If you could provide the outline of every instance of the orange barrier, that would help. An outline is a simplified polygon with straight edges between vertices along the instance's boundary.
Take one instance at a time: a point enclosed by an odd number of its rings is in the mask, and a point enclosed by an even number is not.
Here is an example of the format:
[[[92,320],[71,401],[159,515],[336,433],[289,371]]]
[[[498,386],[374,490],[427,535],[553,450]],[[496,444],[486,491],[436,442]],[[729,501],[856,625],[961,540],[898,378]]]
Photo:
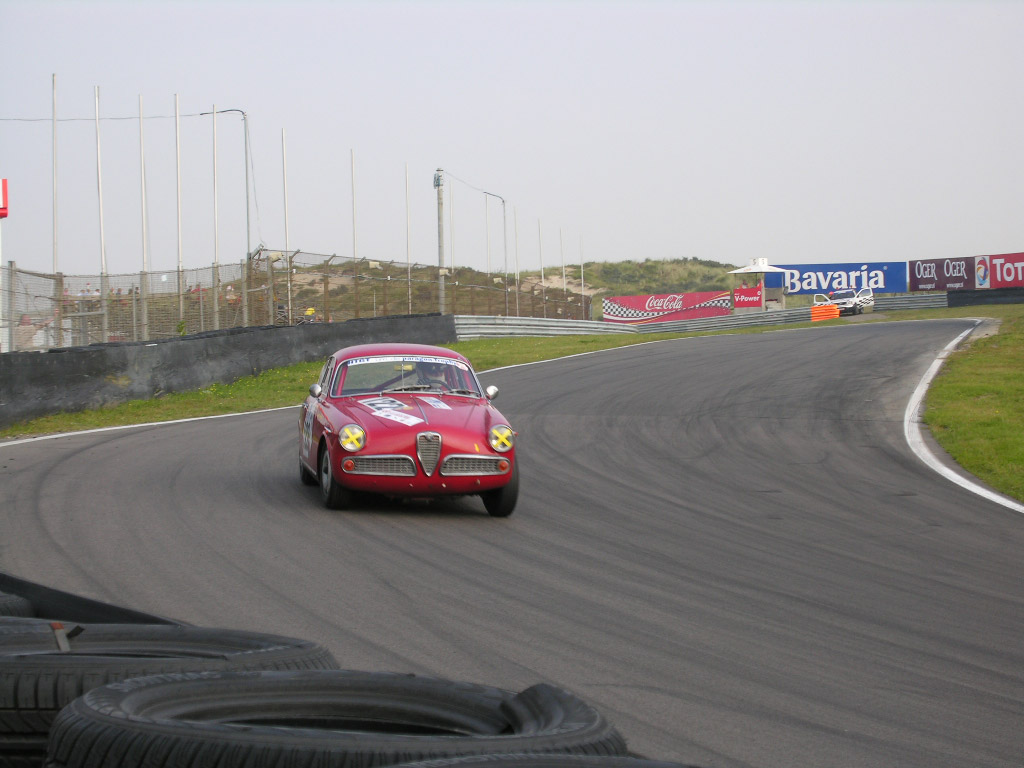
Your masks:
[[[819,306],[811,306],[811,321],[817,321],[838,318],[840,315],[838,306],[834,305],[823,305]]]

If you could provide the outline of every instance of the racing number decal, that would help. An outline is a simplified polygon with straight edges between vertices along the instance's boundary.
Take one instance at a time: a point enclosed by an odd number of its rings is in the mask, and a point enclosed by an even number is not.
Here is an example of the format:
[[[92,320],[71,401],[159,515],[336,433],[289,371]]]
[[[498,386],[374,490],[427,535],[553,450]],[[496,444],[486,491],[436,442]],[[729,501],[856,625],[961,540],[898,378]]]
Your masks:
[[[313,431],[312,427],[316,412],[319,408],[319,404],[312,407],[307,406],[303,426],[302,435],[304,452],[308,457],[312,444]]]

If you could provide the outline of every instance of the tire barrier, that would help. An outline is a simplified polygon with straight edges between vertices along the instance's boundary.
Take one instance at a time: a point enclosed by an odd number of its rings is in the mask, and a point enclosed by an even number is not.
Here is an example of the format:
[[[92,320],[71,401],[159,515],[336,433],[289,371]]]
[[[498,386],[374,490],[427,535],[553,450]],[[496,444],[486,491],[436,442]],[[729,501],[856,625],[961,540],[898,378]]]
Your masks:
[[[28,600],[17,595],[0,592],[0,617],[34,617],[35,613],[32,603]]]
[[[232,672],[228,671],[150,676],[94,688],[64,708],[53,723],[46,761],[47,768],[83,768],[102,765],[111,768],[147,765],[186,765],[195,768],[240,768],[257,765],[315,765],[321,768],[366,768],[445,757],[509,753],[573,753],[594,756],[625,756],[626,742],[597,711],[568,692],[546,684],[535,685],[518,694],[491,687],[408,674],[343,671],[273,672]]]
[[[308,641],[251,632],[170,625],[102,624],[66,624],[36,620],[12,620],[0,622],[0,766],[41,765],[50,725],[62,707],[93,688],[121,680],[163,673],[224,670],[286,670],[337,669],[337,662],[325,648]]]

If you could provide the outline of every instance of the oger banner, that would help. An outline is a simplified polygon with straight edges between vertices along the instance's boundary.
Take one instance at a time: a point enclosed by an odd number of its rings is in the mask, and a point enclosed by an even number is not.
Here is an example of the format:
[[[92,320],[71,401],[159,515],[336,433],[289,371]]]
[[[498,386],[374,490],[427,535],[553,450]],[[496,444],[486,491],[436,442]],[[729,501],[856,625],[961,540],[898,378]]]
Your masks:
[[[975,257],[961,257],[959,258],[916,260],[908,262],[909,282],[909,291],[919,291],[975,290],[976,286],[975,277]]]
[[[610,322],[636,324],[682,320],[728,315],[731,311],[731,301],[730,292],[703,292],[679,294],[610,297],[603,299],[603,320]]]
[[[858,290],[867,287],[872,288],[875,293],[907,293],[907,262],[876,262],[871,263],[851,263],[776,265],[787,271],[783,273],[767,273],[765,281],[766,286],[771,288],[786,287],[788,294],[812,294],[847,289]]]

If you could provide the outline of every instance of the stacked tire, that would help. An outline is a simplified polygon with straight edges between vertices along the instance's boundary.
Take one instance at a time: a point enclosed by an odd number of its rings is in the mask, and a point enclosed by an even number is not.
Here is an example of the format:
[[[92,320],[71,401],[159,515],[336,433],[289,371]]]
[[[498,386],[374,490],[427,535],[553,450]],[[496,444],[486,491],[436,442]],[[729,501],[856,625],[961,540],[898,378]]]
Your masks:
[[[516,753],[573,753],[590,756],[625,755],[625,739],[594,709],[568,692],[542,683],[517,694],[497,688],[418,675],[346,671],[309,672],[220,672],[166,675],[130,680],[90,691],[63,709],[53,725],[47,767],[60,768],[92,766],[187,765],[196,768],[241,768],[245,766],[306,765],[369,768],[435,758]]]
[[[402,765],[408,768],[682,768],[677,764],[647,760],[629,753],[624,739],[597,710],[567,691],[542,683],[517,693],[489,686],[410,674],[341,670],[331,653],[313,642],[268,634],[173,624],[99,624],[60,622],[34,616],[30,601],[0,594],[0,768],[141,768],[145,766],[188,766],[192,768],[248,768],[252,766],[316,766],[320,768],[377,768]]]
[[[61,709],[93,688],[137,677],[165,673],[229,670],[286,670],[337,669],[337,662],[327,650],[309,641],[250,632],[172,625],[102,624],[70,624],[21,618],[0,621],[0,765],[20,768],[42,765],[51,724]]]

